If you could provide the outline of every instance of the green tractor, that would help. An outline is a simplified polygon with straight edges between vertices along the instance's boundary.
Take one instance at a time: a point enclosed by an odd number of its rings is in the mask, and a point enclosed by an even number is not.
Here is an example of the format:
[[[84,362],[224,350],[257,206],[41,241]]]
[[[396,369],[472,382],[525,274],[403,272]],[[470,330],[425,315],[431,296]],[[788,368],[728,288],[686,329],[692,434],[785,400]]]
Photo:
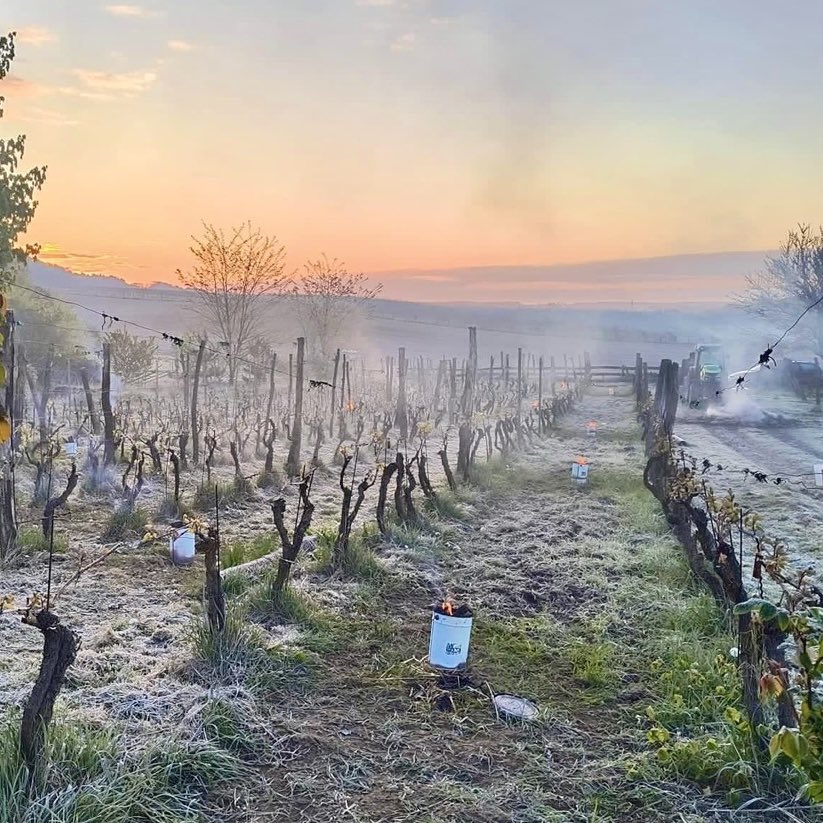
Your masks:
[[[711,402],[719,402],[722,396],[721,392],[725,388],[726,372],[725,352],[722,346],[717,344],[700,344],[681,365],[681,398],[692,408],[704,407]]]

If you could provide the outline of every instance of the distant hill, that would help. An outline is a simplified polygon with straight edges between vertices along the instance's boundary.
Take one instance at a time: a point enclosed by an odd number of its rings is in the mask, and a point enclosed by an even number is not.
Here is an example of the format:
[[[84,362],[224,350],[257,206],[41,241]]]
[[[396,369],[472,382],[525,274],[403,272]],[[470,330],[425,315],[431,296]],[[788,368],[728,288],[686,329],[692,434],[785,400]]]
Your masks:
[[[447,302],[380,299],[373,301],[370,318],[358,324],[346,345],[364,353],[372,364],[404,345],[409,356],[450,357],[466,350],[467,326],[477,326],[480,356],[484,361],[503,352],[515,355],[518,348],[533,353],[577,355],[585,350],[599,361],[632,363],[637,350],[651,360],[664,356],[682,360],[695,342],[721,339],[748,348],[753,329],[752,320],[728,305],[730,282],[741,288],[744,274],[735,278],[730,274],[764,259],[761,253],[669,258],[565,266],[451,270],[449,276],[453,285],[464,278],[479,278],[478,286],[461,285]],[[216,334],[197,312],[191,294],[181,287],[160,283],[144,287],[132,285],[115,276],[81,275],[50,265],[34,263],[28,268],[32,285],[100,312],[179,336],[191,332]],[[493,292],[481,289],[484,283],[503,289],[515,275],[538,285],[548,297],[548,283],[558,284],[557,300],[525,305],[518,302],[473,302]],[[288,352],[300,332],[293,307],[279,299],[273,299],[267,313],[267,337],[280,352]],[[570,286],[559,287],[559,283],[584,282],[586,277],[595,278],[590,301],[560,300],[562,294],[574,295]],[[101,331],[100,316],[77,308],[77,318],[93,332]],[[638,299],[621,301],[612,296],[622,290]],[[415,274],[391,273],[391,277],[414,281]],[[680,295],[678,300],[654,300],[670,294]],[[762,345],[758,335],[752,346]]]
[[[406,300],[442,303],[546,304],[587,305],[601,304],[620,305],[724,304],[732,294],[745,287],[745,276],[762,269],[764,258],[773,252],[756,251],[685,255],[540,266],[503,266],[469,267],[420,271],[409,270],[378,272],[371,275],[384,283],[386,295]]]

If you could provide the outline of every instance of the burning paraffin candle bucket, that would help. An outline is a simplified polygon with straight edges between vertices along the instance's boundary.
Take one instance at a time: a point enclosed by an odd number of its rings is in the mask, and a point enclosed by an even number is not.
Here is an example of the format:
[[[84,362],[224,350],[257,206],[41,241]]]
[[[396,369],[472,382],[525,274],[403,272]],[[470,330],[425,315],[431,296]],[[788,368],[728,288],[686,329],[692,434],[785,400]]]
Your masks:
[[[175,535],[170,538],[170,553],[172,562],[178,566],[188,566],[192,564],[195,556],[195,534],[188,529],[184,527],[175,530]]]
[[[435,607],[432,612],[429,651],[429,664],[435,668],[452,671],[466,669],[473,618],[471,609],[467,605],[455,606],[447,601]]]
[[[588,481],[589,466],[587,460],[583,457],[578,457],[571,467],[571,476],[573,481],[578,485],[586,485]]]
[[[587,425],[587,433],[589,437],[596,437],[598,425],[596,421],[590,421]]]

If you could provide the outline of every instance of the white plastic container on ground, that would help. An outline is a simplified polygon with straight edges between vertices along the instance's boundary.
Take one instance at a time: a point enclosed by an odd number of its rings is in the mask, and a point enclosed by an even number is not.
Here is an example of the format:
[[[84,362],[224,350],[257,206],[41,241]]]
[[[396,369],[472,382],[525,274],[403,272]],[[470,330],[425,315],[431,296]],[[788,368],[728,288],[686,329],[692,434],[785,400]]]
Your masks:
[[[170,539],[170,553],[172,562],[176,565],[181,566],[189,566],[193,562],[195,555],[195,534],[186,528],[181,528],[176,530],[176,535]]]
[[[456,617],[434,611],[432,614],[429,651],[429,663],[434,667],[447,670],[453,670],[464,669],[467,664],[473,617]]]
[[[588,481],[588,477],[589,467],[588,463],[578,461],[573,463],[571,469],[571,478],[579,485],[586,485]]]

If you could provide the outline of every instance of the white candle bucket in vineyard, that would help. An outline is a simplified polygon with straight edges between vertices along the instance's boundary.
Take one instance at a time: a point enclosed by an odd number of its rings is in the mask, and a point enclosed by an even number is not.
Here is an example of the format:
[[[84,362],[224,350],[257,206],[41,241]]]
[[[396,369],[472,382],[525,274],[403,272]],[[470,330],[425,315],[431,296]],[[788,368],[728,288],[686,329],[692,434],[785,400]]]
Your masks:
[[[597,423],[594,421],[592,421],[587,424],[587,432],[588,436],[593,438],[597,436]]]
[[[814,465],[814,469],[815,485],[818,487],[823,488],[823,463],[819,463]]]
[[[67,457],[73,458],[77,456],[77,443],[74,441],[69,441],[64,444],[64,450]]]
[[[573,481],[578,485],[586,485],[588,481],[589,465],[585,462],[578,461],[573,463],[571,469],[571,476]]]
[[[429,651],[429,664],[436,668],[448,670],[464,669],[467,664],[473,617],[456,617],[434,611],[432,614]]]
[[[193,562],[195,555],[195,534],[186,528],[178,528],[170,541],[170,553],[172,562],[176,565],[181,566],[188,566]]]

